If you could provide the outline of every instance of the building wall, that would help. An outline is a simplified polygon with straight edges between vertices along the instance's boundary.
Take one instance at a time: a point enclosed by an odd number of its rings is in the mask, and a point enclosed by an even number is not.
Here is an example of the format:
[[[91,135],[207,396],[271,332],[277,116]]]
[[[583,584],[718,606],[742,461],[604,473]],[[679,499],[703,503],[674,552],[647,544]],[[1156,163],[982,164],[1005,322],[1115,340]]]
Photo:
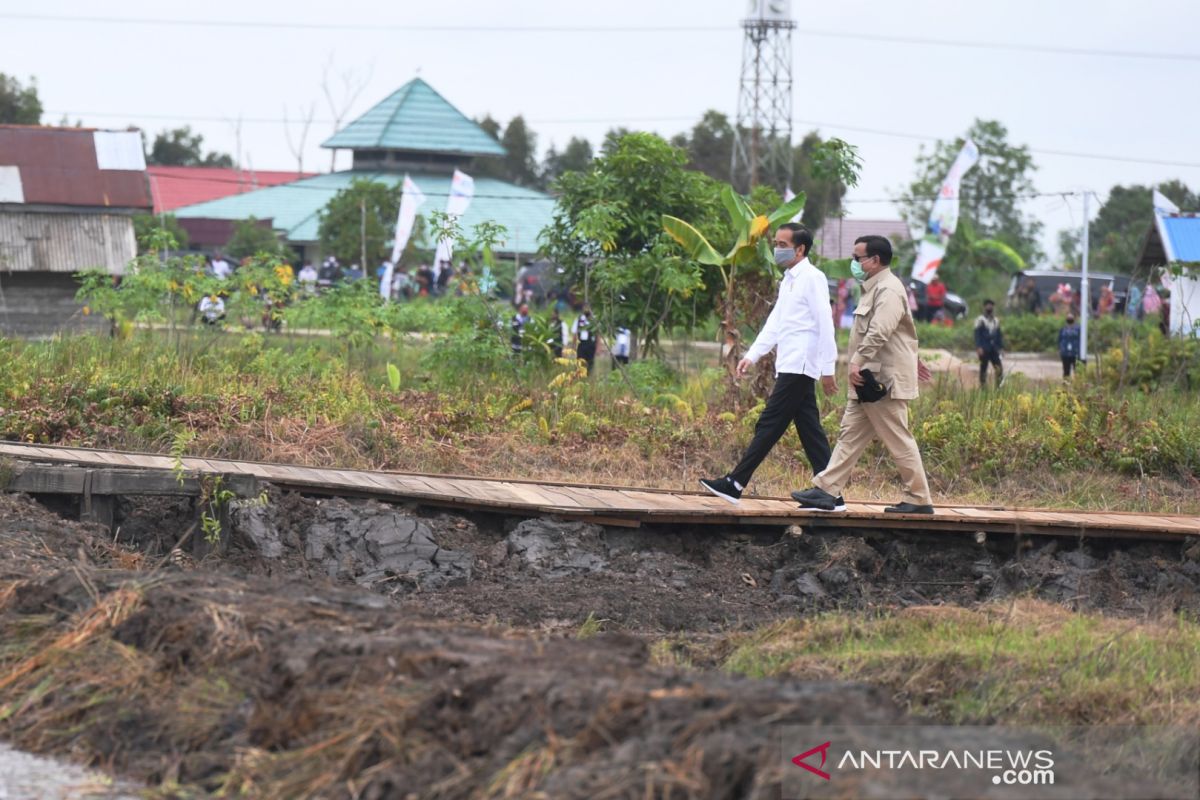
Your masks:
[[[94,331],[108,331],[109,322],[101,316],[84,314],[80,303],[74,300],[78,285],[72,273],[28,272],[0,272],[0,335],[27,338],[44,338],[61,332]]]
[[[0,205],[0,272],[73,273],[88,269],[103,268],[111,274],[123,274],[125,266],[136,254],[136,243],[131,215],[111,212],[63,211],[15,205]]]

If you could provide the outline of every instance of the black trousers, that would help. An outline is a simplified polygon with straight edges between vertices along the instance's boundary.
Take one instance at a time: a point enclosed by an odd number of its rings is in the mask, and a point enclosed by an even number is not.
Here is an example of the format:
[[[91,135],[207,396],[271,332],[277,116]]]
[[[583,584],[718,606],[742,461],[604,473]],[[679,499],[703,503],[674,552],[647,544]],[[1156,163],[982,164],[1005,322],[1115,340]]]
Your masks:
[[[1065,379],[1070,377],[1074,369],[1077,358],[1076,356],[1061,356],[1063,368],[1063,378]]]
[[[821,423],[815,391],[816,381],[811,377],[799,374],[781,373],[777,378],[774,388],[756,425],[754,436],[740,462],[729,475],[743,487],[747,486],[757,468],[788,429],[789,425],[794,424],[814,475],[824,470],[831,458],[831,448]]]
[[[997,386],[1003,378],[1003,366],[1001,357],[998,351],[990,350],[984,350],[983,354],[980,358],[980,382],[981,386],[986,386],[987,382],[987,373],[989,363],[993,365],[996,375]]]

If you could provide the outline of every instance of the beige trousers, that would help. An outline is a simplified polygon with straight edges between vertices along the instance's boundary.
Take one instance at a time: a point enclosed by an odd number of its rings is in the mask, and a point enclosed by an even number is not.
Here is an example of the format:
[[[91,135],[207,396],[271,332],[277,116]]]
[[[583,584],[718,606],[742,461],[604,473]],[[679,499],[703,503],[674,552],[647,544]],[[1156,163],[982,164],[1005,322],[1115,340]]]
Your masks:
[[[872,403],[863,403],[851,397],[841,421],[840,434],[828,465],[813,481],[815,486],[835,496],[841,495],[853,468],[870,442],[877,437],[883,441],[901,475],[904,485],[903,500],[914,504],[932,505],[932,499],[918,446],[908,427],[908,401],[888,397]]]

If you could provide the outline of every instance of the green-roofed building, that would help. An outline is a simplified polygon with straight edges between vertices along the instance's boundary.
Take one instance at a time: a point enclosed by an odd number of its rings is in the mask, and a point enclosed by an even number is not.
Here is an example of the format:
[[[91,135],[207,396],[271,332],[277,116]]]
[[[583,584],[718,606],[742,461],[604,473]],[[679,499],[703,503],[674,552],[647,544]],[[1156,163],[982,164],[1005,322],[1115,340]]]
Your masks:
[[[305,260],[317,261],[319,214],[333,196],[357,178],[398,185],[408,173],[427,197],[420,214],[444,210],[455,168],[470,174],[476,159],[505,156],[505,149],[476,123],[464,115],[423,80],[416,77],[321,144],[323,148],[352,150],[352,168],[179,208],[174,212],[195,240],[202,244],[204,229],[228,230],[228,222],[250,218],[269,221],[290,245],[302,250]],[[537,235],[552,219],[555,200],[545,193],[493,178],[475,176],[475,195],[466,213],[458,220],[465,231],[486,220],[505,226],[509,236],[502,250],[508,254],[535,253]],[[224,221],[214,225],[206,221]]]

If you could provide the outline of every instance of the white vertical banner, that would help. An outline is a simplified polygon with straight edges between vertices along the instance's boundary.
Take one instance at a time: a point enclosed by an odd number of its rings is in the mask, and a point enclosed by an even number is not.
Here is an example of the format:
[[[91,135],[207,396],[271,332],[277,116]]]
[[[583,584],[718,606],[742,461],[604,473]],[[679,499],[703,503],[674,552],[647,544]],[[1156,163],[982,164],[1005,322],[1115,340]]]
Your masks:
[[[794,193],[789,185],[785,188],[785,192],[783,197],[784,203],[791,202],[797,195]],[[804,210],[802,207],[789,221],[792,223],[800,223]]]
[[[400,257],[410,238],[415,225],[418,208],[426,201],[426,197],[410,176],[406,174],[403,183],[402,195],[396,225],[394,243],[390,260],[385,267],[385,272],[381,279],[379,291],[382,297],[389,299],[395,264],[399,262]]]
[[[911,277],[928,284],[936,275],[946,251],[947,246],[957,227],[960,208],[960,186],[963,175],[979,162],[980,155],[977,145],[969,138],[953,163],[940,189],[931,211],[925,234],[920,241]]]
[[[457,219],[467,210],[474,196],[474,180],[468,175],[456,169],[453,176],[446,208],[446,215],[452,219]],[[453,247],[452,242],[446,238],[438,242],[435,258],[435,267],[444,261],[448,262],[452,260]]]

